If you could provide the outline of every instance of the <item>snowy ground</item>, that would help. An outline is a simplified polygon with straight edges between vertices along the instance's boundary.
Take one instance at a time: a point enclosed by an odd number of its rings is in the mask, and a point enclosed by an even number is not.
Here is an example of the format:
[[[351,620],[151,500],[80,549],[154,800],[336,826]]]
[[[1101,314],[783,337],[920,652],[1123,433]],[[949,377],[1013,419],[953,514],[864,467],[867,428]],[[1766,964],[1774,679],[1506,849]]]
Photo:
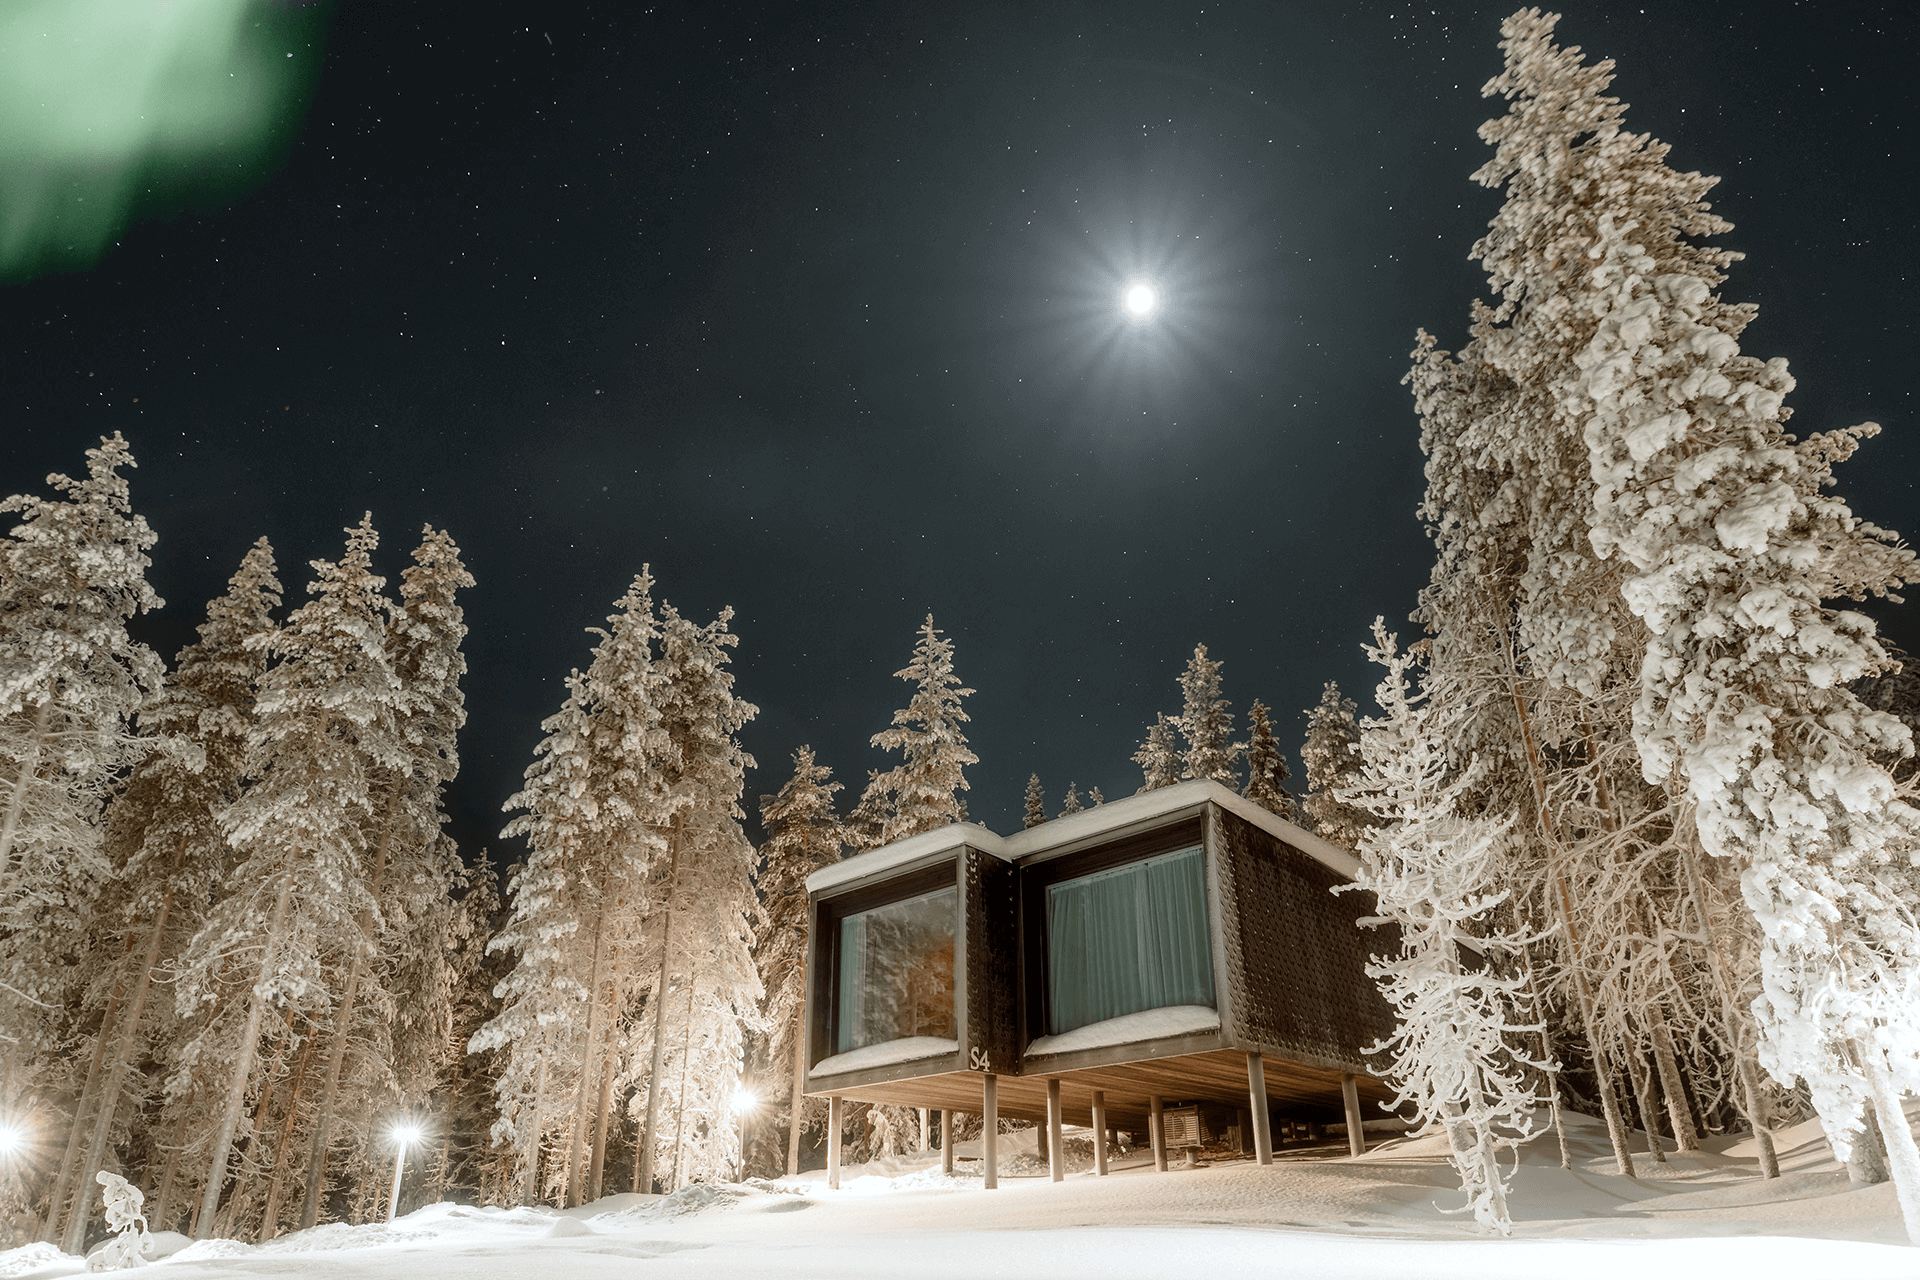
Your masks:
[[[1783,1179],[1759,1181],[1744,1142],[1715,1142],[1713,1152],[1645,1165],[1636,1181],[1615,1177],[1599,1125],[1577,1120],[1572,1129],[1575,1169],[1563,1171],[1551,1135],[1531,1145],[1515,1186],[1516,1239],[1486,1240],[1467,1219],[1441,1212],[1459,1200],[1436,1138],[1400,1139],[1356,1160],[1329,1151],[1285,1153],[1268,1169],[1240,1161],[1160,1174],[1136,1163],[1103,1180],[1079,1173],[1058,1186],[1042,1178],[1009,1178],[987,1193],[976,1176],[947,1178],[914,1156],[850,1171],[839,1191],[828,1191],[817,1174],[792,1181],[694,1187],[670,1197],[615,1196],[575,1211],[478,1209],[444,1204],[418,1210],[389,1227],[331,1225],[255,1247],[228,1241],[203,1241],[155,1264],[154,1280],[229,1280],[257,1276],[309,1276],[359,1280],[685,1277],[689,1280],[739,1277],[1077,1280],[1132,1275],[1301,1275],[1323,1280],[1471,1277],[1475,1280],[1679,1275],[1910,1277],[1920,1270],[1920,1255],[1906,1246],[1890,1184],[1852,1191],[1811,1124],[1783,1133]],[[42,1245],[0,1254],[0,1280],[71,1274],[83,1265]]]

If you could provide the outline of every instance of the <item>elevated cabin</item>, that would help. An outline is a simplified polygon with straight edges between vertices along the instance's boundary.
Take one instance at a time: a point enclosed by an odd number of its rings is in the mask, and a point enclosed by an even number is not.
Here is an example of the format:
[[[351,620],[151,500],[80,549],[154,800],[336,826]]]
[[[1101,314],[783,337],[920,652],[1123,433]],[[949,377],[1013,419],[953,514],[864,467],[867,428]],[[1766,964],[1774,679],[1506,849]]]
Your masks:
[[[1345,1118],[1353,1149],[1360,1150],[1360,1100],[1389,1100],[1392,1091],[1370,1074],[1362,1050],[1393,1029],[1392,1013],[1363,969],[1372,939],[1356,922],[1372,908],[1369,894],[1330,892],[1359,869],[1355,857],[1209,781],[1192,781],[1111,802],[1004,837],[974,824],[958,824],[883,846],[816,873],[808,881],[811,915],[804,1090],[828,1097],[836,1117],[843,1099],[939,1109],[944,1133],[954,1111],[1045,1123],[1054,1177],[1062,1176],[1058,1129],[1063,1122],[1149,1133],[1161,1169],[1169,1142],[1168,1108],[1180,1107],[1174,1145],[1195,1145],[1198,1116],[1231,1111],[1259,1159],[1270,1159],[1273,1117],[1308,1123]],[[995,1124],[985,1125],[988,1186],[996,1177]],[[829,1172],[837,1180],[839,1124],[830,1123]],[[1097,1143],[1096,1168],[1104,1173],[1105,1143]]]

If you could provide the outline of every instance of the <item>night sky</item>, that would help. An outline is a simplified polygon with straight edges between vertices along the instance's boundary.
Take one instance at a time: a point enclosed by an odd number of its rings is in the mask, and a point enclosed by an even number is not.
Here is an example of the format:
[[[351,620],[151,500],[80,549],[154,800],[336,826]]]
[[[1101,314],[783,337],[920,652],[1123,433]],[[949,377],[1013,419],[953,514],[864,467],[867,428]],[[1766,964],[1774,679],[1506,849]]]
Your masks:
[[[852,793],[891,758],[866,746],[909,692],[897,679],[925,613],[953,636],[973,718],[972,815],[997,830],[1015,828],[1027,774],[1123,796],[1140,782],[1129,756],[1156,711],[1179,709],[1175,679],[1197,640],[1219,657],[1236,714],[1263,697],[1290,749],[1329,677],[1366,704],[1374,681],[1358,647],[1376,613],[1402,626],[1431,558],[1413,511],[1422,485],[1416,421],[1401,379],[1418,325],[1457,348],[1482,275],[1466,254],[1499,198],[1471,183],[1504,4],[592,5],[342,5],[296,53],[316,74],[280,165],[245,190],[137,221],[94,268],[0,288],[0,493],[33,489],[116,428],[136,449],[135,504],[160,534],[152,577],[169,606],[139,631],[171,658],[256,536],[272,538],[292,600],[365,509],[374,513],[393,586],[424,521],[451,529],[480,585],[467,594],[470,718],[450,811],[464,848],[495,844],[501,808],[611,603],[647,561],[663,597],[697,618],[734,605],[739,691],[756,704],[747,805],[785,780],[794,747],[810,741]],[[1617,60],[1630,125],[1674,144],[1674,164],[1724,176],[1716,202],[1744,253],[1726,293],[1762,307],[1744,350],[1792,361],[1799,432],[1878,419],[1888,430],[1842,470],[1842,491],[1866,519],[1920,530],[1920,423],[1915,414],[1915,18],[1907,5],[1668,4],[1576,7],[1560,37]],[[1133,277],[1154,278],[1166,304],[1151,324],[1129,324],[1117,300]],[[1915,606],[1876,609],[1897,640],[1920,651]]]

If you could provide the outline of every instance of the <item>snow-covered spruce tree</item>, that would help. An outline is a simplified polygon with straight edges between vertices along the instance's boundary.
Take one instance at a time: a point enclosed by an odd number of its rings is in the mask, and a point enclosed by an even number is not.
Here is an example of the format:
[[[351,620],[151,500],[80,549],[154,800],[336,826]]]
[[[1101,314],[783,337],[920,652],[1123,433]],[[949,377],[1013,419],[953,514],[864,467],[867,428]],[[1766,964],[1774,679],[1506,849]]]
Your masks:
[[[668,741],[667,792],[674,805],[666,864],[654,884],[652,912],[660,924],[643,932],[642,970],[654,979],[631,1043],[649,1043],[648,1068],[629,1110],[644,1117],[635,1181],[644,1190],[663,1174],[669,1189],[693,1181],[727,1177],[739,1166],[738,1126],[726,1119],[743,1061],[744,1032],[760,1028],[761,983],[750,950],[760,908],[753,889],[754,850],[741,828],[744,773],[755,765],[736,738],[758,709],[734,695],[729,652],[739,642],[729,629],[731,608],[703,627],[667,607],[661,625],[661,718]]]
[[[802,1098],[806,955],[809,924],[806,879],[811,873],[840,860],[845,841],[833,798],[843,787],[831,779],[831,770],[817,763],[810,745],[795,751],[793,776],[773,795],[760,797],[760,814],[768,837],[759,849],[756,885],[764,914],[753,952],[764,991],[764,1015],[768,1027],[766,1061],[790,1081],[786,1110],[785,1170],[789,1177],[797,1172],[801,1130],[818,1122],[825,1105]]]
[[[462,694],[464,619],[456,593],[474,584],[450,535],[427,526],[402,579],[400,606],[386,618],[385,651],[400,693],[395,727],[404,754],[395,765],[378,769],[371,779],[372,807],[366,821],[367,883],[374,910],[358,920],[360,942],[345,956],[339,1001],[328,1020],[330,1034],[306,1160],[300,1226],[311,1227],[319,1221],[334,1120],[344,1100],[348,1113],[359,1118],[422,1102],[440,1065],[452,999],[446,963],[457,918],[451,894],[464,875],[456,851],[443,833],[442,789],[458,774],[457,735],[466,718]],[[356,1154],[380,1136],[362,1122],[349,1135]],[[359,1045],[350,1075],[346,1070],[349,1044]],[[270,1237],[279,1224],[268,1221],[264,1228]],[[384,1164],[384,1147],[374,1160]]]
[[[1044,792],[1039,776],[1035,773],[1030,775],[1025,794],[1023,824],[1024,828],[1032,828],[1048,820],[1045,810]]]
[[[1368,811],[1380,821],[1359,842],[1362,869],[1351,887],[1375,895],[1375,915],[1362,923],[1391,926],[1397,934],[1397,953],[1374,957],[1366,968],[1396,1012],[1396,1031],[1368,1052],[1391,1054],[1387,1075],[1396,1088],[1395,1109],[1411,1104],[1420,1124],[1441,1126],[1469,1208],[1482,1225],[1503,1235],[1512,1233],[1507,1203],[1510,1176],[1500,1168],[1500,1154],[1531,1137],[1533,1111],[1543,1100],[1531,1081],[1546,1066],[1522,1049],[1523,1038],[1540,1030],[1532,1015],[1523,958],[1532,937],[1505,929],[1498,910],[1510,895],[1499,850],[1513,822],[1473,812],[1484,768],[1476,759],[1460,770],[1449,760],[1443,710],[1411,686],[1415,660],[1376,619],[1369,656],[1387,671],[1376,692],[1383,715],[1365,722],[1360,744],[1361,768],[1339,799]]]
[[[1171,785],[1180,780],[1181,759],[1177,737],[1177,722],[1162,713],[1157,715],[1155,724],[1149,728],[1147,736],[1131,758],[1143,770],[1143,783],[1136,794]]]
[[[668,677],[655,654],[664,626],[653,605],[651,572],[643,569],[610,616],[589,670],[570,677],[568,703],[548,721],[525,787],[507,805],[524,811],[503,834],[528,838],[528,863],[509,885],[512,910],[490,949],[519,953],[513,969],[497,988],[500,1012],[471,1038],[472,1052],[497,1051],[495,1141],[520,1150],[521,1195],[528,1200],[549,1190],[569,1204],[589,1199],[603,1176],[607,1125],[619,1072],[619,1027],[656,973],[658,928],[649,915],[673,824],[691,800],[673,794],[675,750],[664,714]],[[562,1159],[540,1169],[540,1153],[551,1132]]]
[[[1062,801],[1061,816],[1065,816],[1082,811],[1084,806],[1076,784],[1070,780],[1066,794]]]
[[[1183,693],[1183,711],[1176,721],[1185,743],[1181,758],[1181,779],[1212,779],[1233,788],[1242,748],[1231,742],[1234,724],[1229,702],[1221,696],[1220,673],[1223,663],[1208,658],[1205,644],[1198,644],[1179,682]]]
[[[894,674],[916,687],[908,705],[894,714],[892,727],[872,736],[873,747],[903,753],[902,764],[872,777],[861,801],[861,809],[874,815],[878,828],[872,834],[873,843],[882,844],[963,820],[966,810],[960,793],[970,789],[963,768],[979,761],[968,745],[962,726],[969,720],[961,701],[976,691],[962,687],[953,670],[953,643],[936,630],[931,614],[923,624],[910,665]]]
[[[1646,629],[1633,731],[1645,780],[1685,795],[1704,851],[1733,865],[1761,936],[1762,997],[1756,1002],[1763,1064],[1780,1081],[1804,1080],[1835,1148],[1844,1155],[1866,1102],[1879,1114],[1910,1235],[1920,1243],[1920,1165],[1898,1099],[1920,1087],[1920,937],[1912,853],[1920,841],[1920,812],[1900,800],[1882,757],[1911,754],[1911,733],[1895,718],[1868,708],[1845,685],[1889,667],[1871,619],[1824,602],[1892,592],[1915,576],[1912,553],[1829,494],[1833,467],[1878,429],[1872,425],[1796,439],[1784,431],[1787,363],[1741,355],[1738,339],[1755,310],[1717,297],[1732,255],[1697,242],[1727,228],[1703,200],[1712,180],[1667,169],[1664,146],[1622,129],[1623,104],[1604,96],[1611,65],[1581,66],[1577,51],[1552,44],[1553,19],[1528,10],[1507,22],[1508,71],[1492,86],[1517,102],[1493,139],[1502,150],[1487,178],[1529,188],[1541,206],[1570,201],[1569,180],[1526,168],[1552,139],[1581,134],[1569,166],[1584,184],[1585,280],[1569,300],[1586,319],[1581,350],[1554,369],[1559,413],[1588,450],[1593,550],[1623,564],[1622,598]]]
[[[1342,694],[1336,683],[1326,682],[1320,703],[1306,711],[1308,731],[1300,752],[1308,790],[1300,805],[1309,826],[1329,841],[1347,849],[1357,848],[1367,829],[1375,824],[1370,813],[1339,801],[1338,792],[1350,788],[1361,767],[1356,703]]]
[[[366,833],[381,775],[406,764],[405,744],[397,728],[403,694],[386,652],[384,580],[372,572],[371,555],[379,540],[369,516],[348,532],[347,550],[339,562],[315,561],[309,599],[278,632],[253,638],[278,660],[263,676],[248,746],[245,791],[218,818],[238,858],[218,902],[180,961],[177,995],[182,1015],[196,1022],[168,1088],[177,1097],[199,1082],[208,1086],[202,1104],[215,1118],[194,1232],[203,1239],[212,1233],[245,1103],[253,1085],[268,1009],[280,1010],[284,1026],[297,1014],[310,1017],[333,1005],[338,993],[328,988],[328,959],[363,945],[361,922],[379,910],[366,881]]]
[[[0,544],[0,1101],[11,1103],[29,1081],[62,1080],[66,1071],[50,1054],[62,1035],[91,902],[110,870],[101,849],[103,805],[130,766],[156,744],[133,734],[130,719],[162,685],[163,663],[149,648],[127,635],[132,616],[162,606],[144,578],[155,536],[130,504],[128,483],[119,472],[136,464],[118,432],[87,452],[87,476],[50,475],[46,481],[61,497],[17,495],[0,500],[0,513],[18,517]]]
[[[1248,766],[1248,774],[1242,793],[1245,798],[1289,821],[1299,820],[1294,798],[1282,785],[1292,774],[1274,736],[1270,720],[1270,711],[1262,701],[1255,699],[1249,710],[1249,740],[1235,748],[1244,753]]]
[[[528,1203],[544,1194],[540,1155],[548,1132],[570,1110],[557,1101],[566,1096],[565,1079],[579,1070],[578,1050],[561,1044],[566,1021],[586,994],[577,977],[585,872],[598,806],[588,787],[593,775],[585,677],[576,670],[567,677],[568,700],[541,724],[545,737],[537,746],[522,789],[507,801],[506,809],[522,811],[506,826],[501,838],[525,837],[529,852],[525,863],[507,881],[509,908],[506,921],[488,945],[491,953],[515,955],[514,963],[494,989],[499,1011],[470,1038],[470,1054],[492,1053],[497,1116],[491,1128],[492,1143],[517,1151],[518,1201]]]
[[[203,923],[232,854],[214,816],[239,797],[255,700],[266,663],[266,645],[282,595],[271,548],[263,537],[247,553],[224,594],[210,603],[196,642],[181,650],[163,691],[138,713],[143,733],[194,748],[154,751],[141,760],[108,811],[105,850],[114,869],[96,916],[94,954],[114,957],[83,993],[83,1018],[99,1015],[90,1056],[94,1062],[53,1192],[48,1232],[69,1254],[82,1252],[89,1213],[71,1213],[63,1233],[56,1219],[69,1198],[86,1207],[86,1179],[101,1166],[116,1128],[129,1073],[150,1046],[163,1049],[179,1028],[168,1002],[151,1002],[155,973],[178,956]]]
[[[1539,966],[1549,1004],[1561,1006],[1590,1052],[1620,1171],[1632,1169],[1617,1091],[1624,1063],[1645,1119],[1660,1109],[1639,1063],[1651,1055],[1678,1140],[1688,1141],[1687,1092],[1713,1104],[1726,1095],[1753,1123],[1765,1173],[1774,1168],[1752,1050],[1757,1036],[1739,957],[1757,943],[1757,926],[1718,911],[1716,872],[1702,860],[1684,792],[1643,772],[1631,711],[1640,694],[1645,632],[1622,594],[1628,566],[1599,552],[1589,532],[1597,517],[1578,372],[1601,319],[1592,275],[1610,206],[1625,201],[1662,226],[1673,260],[1711,269],[1717,252],[1692,242],[1718,226],[1698,200],[1702,181],[1632,157],[1648,140],[1619,132],[1617,102],[1601,99],[1611,64],[1583,68],[1577,51],[1551,46],[1552,19],[1527,10],[1506,24],[1508,70],[1486,88],[1511,99],[1509,113],[1481,128],[1498,152],[1475,178],[1508,191],[1505,204],[1475,248],[1496,298],[1473,308],[1472,342],[1451,356],[1422,334],[1410,378],[1422,417],[1429,489],[1420,511],[1436,544],[1437,562],[1418,615],[1432,636],[1431,680],[1453,705],[1454,752],[1488,761],[1487,806],[1523,816],[1510,844],[1516,910],[1539,925],[1558,924]]]
[[[1088,801],[1089,807],[1097,807],[1105,803],[1105,799],[1099,787],[1095,786],[1090,788],[1088,795]]]

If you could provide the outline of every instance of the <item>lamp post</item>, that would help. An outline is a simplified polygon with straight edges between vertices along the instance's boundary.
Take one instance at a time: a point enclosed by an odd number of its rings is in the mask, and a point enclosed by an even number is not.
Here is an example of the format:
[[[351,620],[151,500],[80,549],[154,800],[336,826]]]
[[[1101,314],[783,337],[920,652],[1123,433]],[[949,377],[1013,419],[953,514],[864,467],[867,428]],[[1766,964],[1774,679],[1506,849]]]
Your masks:
[[[416,1125],[405,1124],[395,1126],[391,1133],[396,1146],[396,1160],[387,1221],[391,1223],[396,1218],[406,1156],[409,1146],[419,1141],[423,1131]]]
[[[744,1178],[745,1164],[745,1143],[744,1134],[747,1117],[758,1107],[760,1101],[756,1093],[750,1088],[743,1084],[736,1088],[731,1099],[731,1107],[738,1121],[739,1157],[737,1168],[737,1178]]]

